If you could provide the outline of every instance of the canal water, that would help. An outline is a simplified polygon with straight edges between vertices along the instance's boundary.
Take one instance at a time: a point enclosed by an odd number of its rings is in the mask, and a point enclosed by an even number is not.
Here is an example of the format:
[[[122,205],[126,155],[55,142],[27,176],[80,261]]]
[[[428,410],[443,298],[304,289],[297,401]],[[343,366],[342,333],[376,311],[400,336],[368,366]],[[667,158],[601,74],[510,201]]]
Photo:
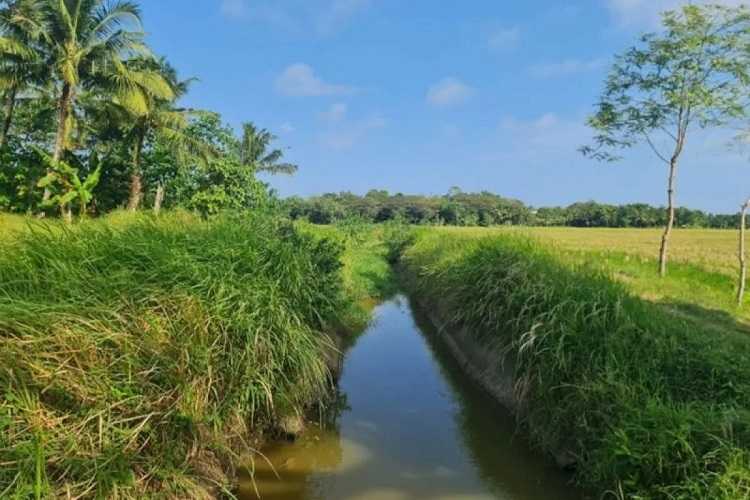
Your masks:
[[[405,500],[431,499],[442,500],[556,500],[581,499],[582,495],[569,486],[569,476],[558,470],[543,457],[531,451],[509,413],[465,375],[426,322],[402,295],[376,308],[374,322],[347,354],[340,383],[344,406],[334,425],[312,429],[294,443],[280,443],[263,450],[268,463],[258,458],[254,465],[254,482],[246,477],[239,492],[241,499],[294,500]]]

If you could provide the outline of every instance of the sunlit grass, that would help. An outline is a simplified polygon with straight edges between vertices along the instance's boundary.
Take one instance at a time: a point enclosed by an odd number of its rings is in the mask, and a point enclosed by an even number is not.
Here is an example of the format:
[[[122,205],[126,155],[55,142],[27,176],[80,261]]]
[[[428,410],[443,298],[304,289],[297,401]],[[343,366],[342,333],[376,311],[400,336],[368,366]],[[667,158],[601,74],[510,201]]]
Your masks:
[[[697,315],[688,308],[640,299],[650,287],[651,278],[638,273],[657,273],[647,258],[642,269],[639,259],[563,249],[497,230],[420,229],[416,243],[406,248],[401,261],[408,273],[410,289],[451,322],[450,328],[468,327],[498,356],[498,364],[508,355],[514,362],[516,390],[525,410],[519,415],[535,441],[545,451],[569,450],[578,460],[577,478],[585,486],[615,498],[731,500],[750,497],[750,336],[735,325],[732,315],[714,322],[699,304],[720,287],[724,276],[691,265],[675,266],[666,295],[684,297],[690,307],[702,309]],[[692,283],[697,300],[682,285]],[[629,275],[612,279],[614,268]]]
[[[515,232],[554,241],[559,247],[568,250],[586,250],[625,253],[649,259],[657,259],[662,230],[657,228],[651,229],[621,228],[579,228],[557,227],[545,228],[512,227],[508,228],[440,228],[442,231],[479,235],[497,232]],[[737,231],[709,229],[676,229],[673,233],[670,246],[670,255],[673,261],[697,265],[709,271],[723,273],[732,276],[736,275],[738,239]]]
[[[371,318],[371,312],[375,305],[397,292],[397,282],[392,268],[385,257],[388,251],[383,227],[369,224],[349,224],[338,226],[327,226],[315,225],[298,222],[297,226],[303,231],[340,241],[344,249],[342,256],[343,278],[347,296],[350,300],[350,307],[343,317],[344,327],[349,331],[363,331]]]
[[[20,234],[28,229],[28,225],[34,222],[32,218],[26,216],[7,214],[0,212],[0,242],[9,240],[16,237]]]
[[[563,260],[601,268],[641,297],[660,304],[674,311],[705,321],[707,325],[717,323],[726,327],[745,327],[726,320],[733,318],[750,323],[750,304],[738,308],[735,301],[737,256],[737,232],[722,230],[675,230],[671,249],[672,260],[667,278],[661,279],[658,275],[657,258],[661,232],[656,229],[593,229],[563,228],[524,228],[430,228],[442,234],[470,237],[484,237],[502,234],[515,234],[534,238]]]
[[[0,263],[0,498],[208,498],[212,487],[226,485],[239,452],[250,452],[253,439],[281,418],[325,397],[330,387],[324,352],[331,348],[323,333],[347,306],[343,293],[339,245],[301,233],[285,222],[263,217],[223,217],[207,222],[186,214],[169,214],[159,219],[139,215],[117,214],[109,218],[49,230],[46,223],[37,224],[10,242],[3,242]]]

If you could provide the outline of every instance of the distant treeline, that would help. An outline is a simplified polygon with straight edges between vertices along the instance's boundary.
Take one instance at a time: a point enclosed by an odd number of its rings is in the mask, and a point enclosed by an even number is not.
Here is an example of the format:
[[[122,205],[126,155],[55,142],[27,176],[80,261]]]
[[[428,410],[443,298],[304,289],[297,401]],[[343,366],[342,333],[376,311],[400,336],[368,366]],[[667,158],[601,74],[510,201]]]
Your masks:
[[[665,208],[640,203],[621,205],[612,205],[597,203],[592,201],[576,203],[566,207],[553,207],[533,208],[518,200],[505,198],[489,192],[467,193],[453,188],[447,195],[430,196],[395,194],[380,190],[373,190],[362,196],[347,192],[326,194],[309,198],[291,197],[282,201],[283,210],[293,219],[306,219],[315,224],[329,224],[348,219],[357,218],[367,222],[379,223],[396,220],[412,224],[426,225],[481,226],[516,225],[590,227],[627,227],[644,228],[665,226],[667,216]],[[716,228],[736,228],[739,222],[739,215],[713,214],[686,208],[677,208],[677,227]]]

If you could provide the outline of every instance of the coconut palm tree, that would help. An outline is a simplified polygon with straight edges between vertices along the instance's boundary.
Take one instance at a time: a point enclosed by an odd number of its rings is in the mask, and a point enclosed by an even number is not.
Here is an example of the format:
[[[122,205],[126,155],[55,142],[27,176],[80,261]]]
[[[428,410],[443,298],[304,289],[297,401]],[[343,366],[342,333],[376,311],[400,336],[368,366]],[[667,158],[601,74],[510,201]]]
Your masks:
[[[6,145],[18,99],[31,90],[38,89],[50,83],[50,70],[44,59],[44,54],[39,42],[43,32],[43,0],[16,0],[4,4],[0,11],[0,87],[5,103],[5,114],[0,131],[0,150]]]
[[[149,94],[168,98],[172,98],[172,89],[159,75],[130,67],[124,62],[136,56],[150,56],[150,52],[143,40],[140,10],[136,3],[125,0],[110,2],[106,0],[47,0],[44,11],[45,44],[50,54],[53,71],[59,83],[58,96],[58,127],[52,159],[58,160],[68,148],[74,118],[73,111],[80,90],[97,91],[111,95],[118,95],[121,102],[135,110],[145,108],[147,99],[142,90],[147,89]]]
[[[159,75],[168,83],[173,94],[170,98],[150,93],[148,88],[142,88],[142,94],[145,98],[143,107],[137,108],[121,103],[119,98],[113,101],[123,113],[125,122],[128,123],[126,141],[132,144],[132,166],[128,209],[132,211],[137,210],[143,198],[143,188],[142,153],[147,139],[151,136],[170,147],[181,164],[187,156],[205,159],[216,154],[211,146],[186,133],[192,116],[200,112],[195,110],[175,107],[175,102],[187,93],[193,79],[179,80],[176,70],[163,58],[157,61],[150,59],[140,59],[130,63],[142,72],[149,71]],[[159,186],[161,190],[161,197],[163,197],[163,186]]]
[[[244,123],[242,127],[243,131],[239,154],[240,161],[242,165],[254,168],[256,172],[264,172],[274,174],[294,174],[298,169],[297,165],[281,162],[284,154],[282,150],[278,149],[269,150],[271,144],[277,137],[265,129],[259,129],[252,123]]]
[[[143,40],[140,9],[134,2],[123,0],[44,0],[43,13],[39,29],[42,33],[41,39],[57,84],[57,130],[52,159],[58,162],[70,147],[70,138],[75,122],[74,109],[80,91],[99,92],[105,95],[118,96],[119,101],[133,110],[145,109],[147,99],[144,89],[150,94],[168,98],[172,97],[172,91],[168,84],[156,73],[131,68],[124,62],[136,56],[146,57],[152,55]],[[49,197],[50,192],[46,189],[44,195],[45,202]]]

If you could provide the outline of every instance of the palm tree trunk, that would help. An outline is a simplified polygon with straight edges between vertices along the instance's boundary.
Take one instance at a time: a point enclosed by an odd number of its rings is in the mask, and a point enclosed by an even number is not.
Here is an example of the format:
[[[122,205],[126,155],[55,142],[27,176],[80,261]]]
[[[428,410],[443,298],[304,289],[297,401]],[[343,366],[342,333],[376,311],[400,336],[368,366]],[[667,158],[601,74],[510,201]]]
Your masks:
[[[141,204],[143,187],[142,183],[141,160],[143,144],[145,139],[145,132],[140,130],[137,137],[137,141],[134,147],[133,160],[133,170],[131,174],[130,191],[128,206],[128,210],[132,211],[136,211]]]
[[[165,195],[165,189],[163,183],[159,181],[157,188],[155,196],[154,205],[153,209],[156,216],[160,214],[161,209]]]
[[[0,136],[0,150],[4,149],[4,148],[7,143],[9,133],[13,118],[16,103],[17,91],[17,87],[14,87],[9,90],[6,97],[7,98],[5,118]]]
[[[747,266],[745,238],[746,228],[746,216],[747,212],[750,207],[750,198],[742,205],[740,215],[739,242],[739,257],[740,269],[737,300],[740,307],[743,303],[746,288],[747,274]]]
[[[69,122],[70,112],[74,99],[71,84],[65,83],[63,87],[59,102],[58,117],[59,120],[53,157],[54,161],[59,161],[62,157],[68,139],[69,131]]]
[[[68,139],[69,131],[69,121],[70,111],[74,101],[72,86],[66,82],[63,86],[58,105],[58,125],[54,150],[53,153],[53,161],[59,161],[62,157]],[[43,198],[43,202],[47,202],[51,196],[50,188],[45,188]]]
[[[662,238],[659,259],[659,273],[662,278],[666,276],[668,256],[669,242],[675,222],[675,184],[678,159],[675,155],[670,162],[668,185],[667,196],[668,194],[667,223]]]

